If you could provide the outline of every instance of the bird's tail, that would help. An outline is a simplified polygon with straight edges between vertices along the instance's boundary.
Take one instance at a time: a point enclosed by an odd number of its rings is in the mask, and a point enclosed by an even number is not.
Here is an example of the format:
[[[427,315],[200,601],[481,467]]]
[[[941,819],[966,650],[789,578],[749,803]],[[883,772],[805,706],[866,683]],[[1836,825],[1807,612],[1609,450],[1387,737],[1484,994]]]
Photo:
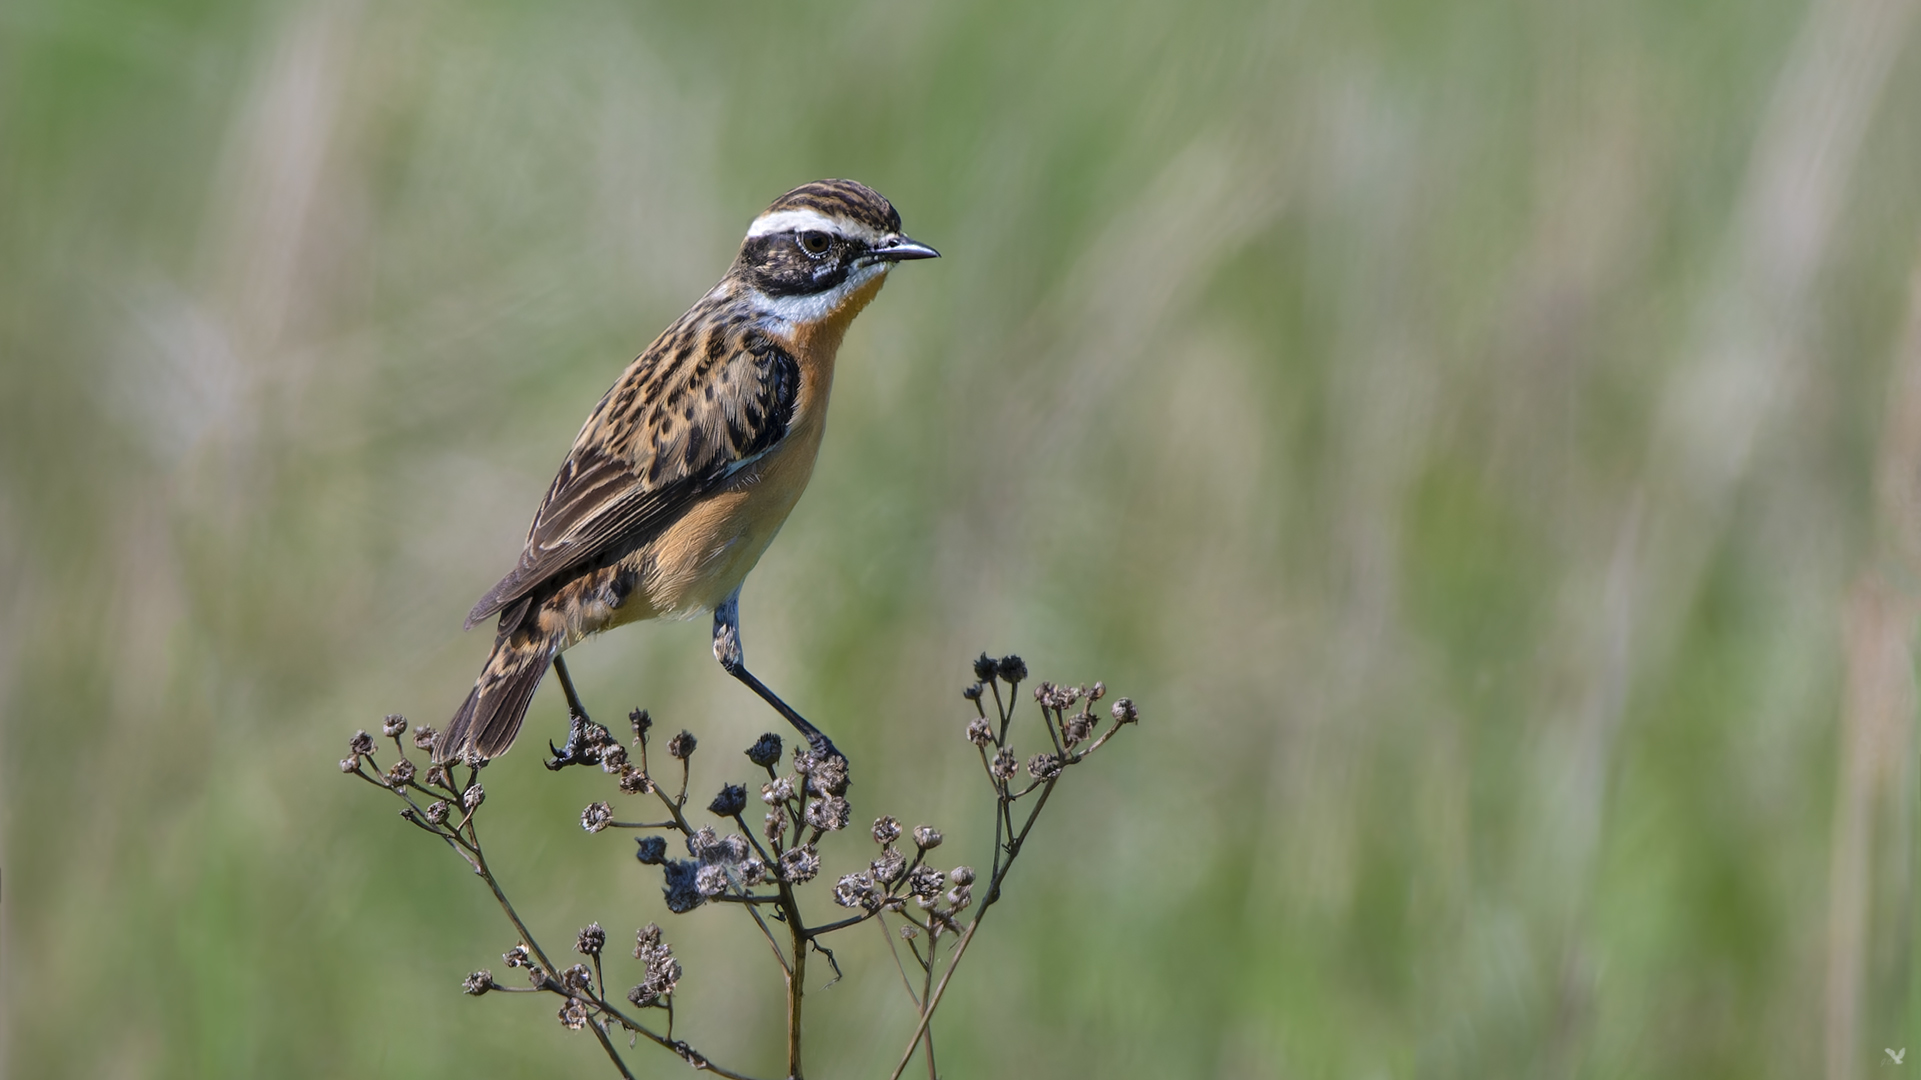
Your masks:
[[[535,691],[557,651],[553,642],[520,634],[502,634],[475,685],[436,744],[435,759],[442,762],[458,760],[471,750],[486,758],[498,757],[513,745]]]

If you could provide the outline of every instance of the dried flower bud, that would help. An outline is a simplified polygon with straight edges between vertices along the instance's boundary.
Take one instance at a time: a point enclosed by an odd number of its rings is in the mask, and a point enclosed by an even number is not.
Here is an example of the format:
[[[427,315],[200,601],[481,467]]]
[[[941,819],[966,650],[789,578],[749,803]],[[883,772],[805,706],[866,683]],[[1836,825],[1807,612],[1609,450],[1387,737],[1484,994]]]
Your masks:
[[[948,891],[946,898],[951,911],[958,911],[968,906],[971,902],[971,889],[964,886],[958,886]]]
[[[623,773],[628,765],[628,754],[626,749],[617,743],[613,743],[601,749],[600,753],[603,772],[610,774]]]
[[[884,846],[892,844],[902,833],[901,827],[897,819],[891,816],[883,816],[875,821],[872,827],[871,834],[876,843]]]
[[[663,890],[665,901],[670,911],[680,915],[703,904],[706,897],[700,890],[697,878],[701,869],[698,863],[685,860],[668,860],[663,866],[665,878]]]
[[[995,678],[998,670],[997,661],[984,652],[973,662],[973,670],[976,677],[980,682],[986,682]]]
[[[975,718],[968,723],[966,730],[966,737],[970,742],[979,747],[984,747],[990,744],[994,739],[992,726],[985,718]]]
[[[470,814],[481,805],[485,797],[484,788],[478,783],[474,783],[466,789],[462,796],[462,804],[465,810]]]
[[[374,740],[368,732],[362,730],[357,732],[350,740],[350,753],[356,757],[369,755],[374,752]]]
[[[764,820],[763,834],[768,840],[777,842],[787,827],[787,816],[783,809],[778,807],[766,813]]]
[[[669,740],[668,749],[669,756],[676,759],[685,760],[691,757],[697,746],[697,739],[691,732],[684,730]]]
[[[745,808],[747,800],[746,789],[741,785],[729,784],[724,786],[710,804],[708,808],[711,813],[723,817],[730,817],[740,814]]]
[[[503,959],[509,968],[530,966],[530,952],[525,944],[518,944],[503,955]]]
[[[648,953],[662,944],[662,933],[658,925],[651,922],[637,931],[634,958],[644,962],[648,960]]]
[[[418,750],[431,751],[438,736],[436,730],[430,726],[422,725],[414,728],[412,738],[413,744]]]
[[[844,794],[849,784],[847,760],[838,754],[815,758],[807,775],[807,789],[811,794],[839,796]]]
[[[791,848],[781,854],[779,861],[782,880],[795,884],[805,883],[817,875],[820,862],[818,855],[813,845],[807,844]]]
[[[1012,778],[1018,770],[1019,762],[1011,747],[1003,746],[998,752],[990,764],[990,773],[995,779],[1003,782]]]
[[[778,764],[783,752],[782,738],[777,734],[769,732],[764,734],[750,747],[744,752],[754,765],[766,768],[770,768]]]
[[[927,850],[938,847],[942,842],[942,835],[937,829],[930,825],[917,826],[914,832],[915,843],[922,849]]]
[[[906,867],[906,858],[896,849],[890,845],[884,849],[880,857],[870,862],[870,869],[877,880],[890,885],[900,878]]]
[[[840,906],[852,908],[857,907],[871,911],[879,909],[881,899],[871,875],[863,873],[843,875],[836,884],[833,895],[834,902]]]
[[[762,785],[762,801],[771,806],[777,806],[785,803],[793,798],[794,792],[793,782],[789,778],[781,777]]]
[[[342,758],[339,763],[340,769],[343,774],[350,774],[356,772],[359,767],[358,759],[354,757]]]
[[[592,976],[588,967],[583,964],[575,964],[559,974],[559,980],[564,990],[570,994],[583,995],[591,992]]]
[[[622,771],[619,782],[619,788],[623,793],[634,794],[644,794],[652,790],[651,782],[644,773],[639,770],[630,767]]]
[[[899,929],[900,936],[906,940],[912,940],[919,936],[919,932],[918,928],[910,923],[902,925]]]
[[[559,1021],[568,1030],[581,1030],[587,1022],[588,1016],[586,1007],[579,1000],[570,1000],[557,1013]]]
[[[1088,700],[1091,702],[1100,700],[1105,695],[1106,689],[1103,682],[1097,681],[1087,692]]]
[[[938,894],[945,884],[945,876],[939,870],[929,866],[923,865],[917,867],[908,875],[907,886],[909,892],[917,897],[930,898]]]
[[[742,861],[739,865],[739,870],[742,882],[747,885],[758,885],[765,881],[767,868],[765,863],[758,858],[749,858]]]
[[[640,837],[637,841],[638,849],[636,855],[639,862],[646,865],[659,865],[665,861],[666,841],[664,837],[654,835]]]
[[[1061,759],[1053,753],[1042,753],[1036,755],[1029,760],[1027,767],[1029,774],[1037,779],[1044,780],[1052,779],[1058,776],[1062,768]]]
[[[1064,721],[1061,728],[1063,740],[1068,747],[1073,747],[1084,741],[1091,735],[1093,727],[1093,716],[1084,711]]]
[[[695,888],[702,897],[711,897],[724,893],[729,885],[725,867],[719,864],[700,866],[695,874]]]
[[[962,695],[964,699],[971,702],[980,700],[983,692],[981,684],[977,683],[963,688]]]
[[[604,948],[606,936],[604,930],[596,921],[579,931],[575,947],[576,951],[585,955],[598,956]]]
[[[838,796],[828,796],[809,803],[805,810],[805,821],[810,827],[825,831],[837,831],[845,828],[849,823],[852,809],[845,799]]]
[[[1112,715],[1118,724],[1127,724],[1137,722],[1139,718],[1137,710],[1131,699],[1123,697],[1116,700],[1111,710]]]
[[[425,811],[425,817],[428,823],[437,826],[442,825],[449,815],[450,807],[446,800],[437,800],[428,806]]]
[[[1022,658],[1017,655],[1010,654],[1001,658],[997,665],[998,673],[1001,679],[1011,684],[1016,684],[1026,679],[1028,674],[1028,669]]]
[[[428,786],[451,790],[453,786],[452,776],[443,764],[433,764],[428,767],[424,783]]]
[[[651,716],[646,709],[637,709],[629,713],[630,725],[635,736],[644,743],[652,724]]]
[[[390,738],[394,738],[406,732],[408,727],[406,718],[398,714],[387,714],[382,723],[382,736]]]
[[[605,829],[614,820],[610,804],[606,802],[596,802],[587,806],[582,812],[580,818],[581,828],[590,833],[596,833]]]
[[[397,788],[406,787],[414,778],[416,774],[416,768],[410,760],[403,758],[394,763],[385,776],[390,787]]]
[[[975,872],[971,867],[963,865],[955,868],[949,875],[950,880],[957,886],[969,886],[975,881]]]
[[[494,982],[490,970],[482,969],[469,974],[463,982],[463,990],[465,994],[477,996],[482,995],[495,988]]]

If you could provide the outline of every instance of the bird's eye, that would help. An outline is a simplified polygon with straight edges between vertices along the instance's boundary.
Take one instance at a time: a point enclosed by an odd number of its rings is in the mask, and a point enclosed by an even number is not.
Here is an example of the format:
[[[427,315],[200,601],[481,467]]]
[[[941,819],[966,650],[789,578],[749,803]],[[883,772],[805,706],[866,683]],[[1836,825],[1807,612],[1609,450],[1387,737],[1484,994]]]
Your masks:
[[[804,251],[811,255],[817,256],[825,254],[831,246],[832,241],[827,233],[819,231],[804,231],[799,234],[799,242]]]

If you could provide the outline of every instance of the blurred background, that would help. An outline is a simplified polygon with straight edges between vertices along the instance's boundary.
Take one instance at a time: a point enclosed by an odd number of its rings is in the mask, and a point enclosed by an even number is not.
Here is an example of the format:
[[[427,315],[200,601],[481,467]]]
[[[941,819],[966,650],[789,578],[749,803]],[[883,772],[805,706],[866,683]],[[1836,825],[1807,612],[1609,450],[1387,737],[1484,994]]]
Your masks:
[[[528,519],[586,412],[634,354],[723,273],[750,218],[786,188],[847,175],[879,188],[944,259],[904,267],[849,334],[817,478],[743,595],[753,666],[853,753],[855,813],[944,826],[953,862],[986,863],[990,817],[959,694],[980,649],[1024,654],[1038,679],[1106,682],[1147,717],[1061,790],[935,1023],[953,1077],[1853,1077],[1921,1058],[1914,924],[1913,626],[1921,609],[1921,136],[1916,1],[1302,0],[1270,4],[300,2],[12,0],[0,12],[0,698],[4,714],[4,1063],[16,1077],[609,1076],[600,1048],[529,998],[462,998],[458,983],[515,942],[479,881],[336,765],[350,734],[390,712],[444,724],[489,645],[460,620],[517,554]],[[584,835],[575,820],[607,778],[539,767],[565,709],[549,679],[516,752],[488,769],[491,854],[512,897],[553,948],[594,918],[617,940],[658,918],[686,966],[677,1034],[757,1076],[780,1069],[780,996],[763,947],[733,909],[669,918],[624,834]],[[697,787],[747,778],[741,748],[780,722],[715,666],[700,623],[635,626],[569,653],[590,707],[613,723],[636,705],[701,735]],[[885,1076],[911,1014],[877,934],[841,945],[845,980],[808,998],[813,1075]],[[835,873],[871,856],[852,836],[826,851]],[[684,1064],[641,1049],[641,1076],[682,1075]]]

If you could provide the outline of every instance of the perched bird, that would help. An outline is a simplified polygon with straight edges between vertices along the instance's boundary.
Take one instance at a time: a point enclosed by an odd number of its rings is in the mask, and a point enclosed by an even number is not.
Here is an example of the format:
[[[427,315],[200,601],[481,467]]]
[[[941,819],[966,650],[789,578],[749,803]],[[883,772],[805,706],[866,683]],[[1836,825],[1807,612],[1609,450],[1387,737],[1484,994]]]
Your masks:
[[[550,664],[556,665],[573,709],[579,706],[558,654],[591,634],[641,619],[686,617],[713,611],[713,653],[726,671],[752,688],[791,721],[817,750],[833,748],[817,729],[764,686],[743,664],[737,602],[742,582],[781,527],[809,480],[822,435],[837,350],[852,319],[875,297],[894,263],[938,256],[938,252],[903,235],[899,215],[886,198],[862,184],[842,179],[808,183],[781,196],[754,220],[734,262],[720,282],[660,335],[628,368],[593,409],[536,513],[517,564],[471,609],[466,626],[499,615],[493,650],[475,685],[436,744],[437,760],[498,756],[512,745],[537,686]]]

